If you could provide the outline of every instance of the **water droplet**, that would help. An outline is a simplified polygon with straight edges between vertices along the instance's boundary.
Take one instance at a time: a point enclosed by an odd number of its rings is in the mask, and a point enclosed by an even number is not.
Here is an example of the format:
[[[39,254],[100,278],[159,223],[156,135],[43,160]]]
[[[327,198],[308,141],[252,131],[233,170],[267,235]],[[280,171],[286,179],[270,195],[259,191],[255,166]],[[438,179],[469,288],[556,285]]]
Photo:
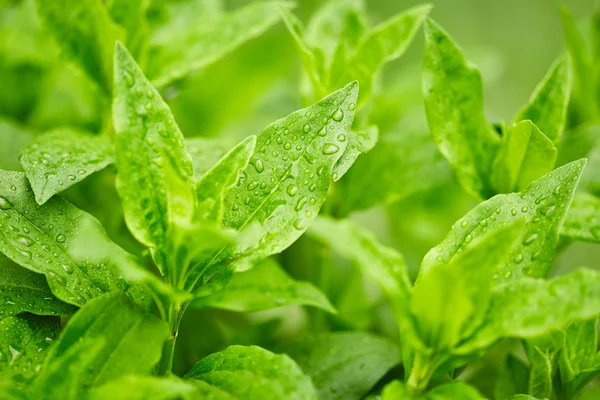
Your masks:
[[[546,216],[547,216],[553,213],[556,207],[554,206],[556,205],[550,205],[546,207],[540,209],[540,213]]]
[[[292,146],[291,145],[289,142],[286,142],[283,147],[284,147],[285,150],[290,150]]]
[[[288,195],[293,196],[297,193],[297,187],[295,185],[291,184],[290,185],[286,187],[288,188],[286,190],[288,194]]]
[[[66,239],[66,236],[63,234],[58,234],[56,237],[56,241],[59,243],[64,243]]]
[[[471,234],[468,234],[465,238],[465,242],[468,243],[470,243],[472,240],[473,239]]]
[[[464,228],[468,226],[468,221],[465,220],[461,222],[461,226]]]
[[[255,159],[251,160],[251,163],[255,168],[258,173],[262,173],[264,170],[264,165],[262,160],[260,159]]]
[[[535,204],[538,204],[545,199],[546,199],[546,195],[544,194],[540,195],[535,201]]]
[[[507,271],[504,276],[506,278],[504,279],[508,279],[512,276],[512,272],[511,271]]]
[[[299,219],[297,219],[294,223],[293,225],[295,229],[300,230],[302,230],[306,228],[306,226],[303,220]]]
[[[517,264],[522,262],[524,258],[523,254],[521,253],[517,253],[519,254],[516,254],[514,258],[514,262],[517,263]]]
[[[303,196],[299,198],[295,208],[296,211],[300,211],[306,203],[307,200],[305,196]]]
[[[517,211],[516,209],[512,209],[511,212],[512,215],[515,216],[517,215]]]
[[[339,147],[337,145],[330,143],[325,143],[323,146],[322,150],[323,154],[328,155],[334,154],[339,151]]]
[[[7,210],[11,208],[11,205],[4,197],[0,197],[0,209],[3,210]]]
[[[235,211],[239,210],[239,206],[236,204],[235,204],[232,206],[232,210]]]
[[[23,236],[19,236],[21,237],[18,237],[17,241],[21,244],[28,247],[32,245],[33,243],[33,239],[32,241],[29,237]]]
[[[535,233],[534,233],[524,238],[523,243],[523,245],[529,245],[535,241],[538,237],[539,236]]]
[[[134,77],[133,76],[130,72],[126,71],[123,71],[123,79],[124,79],[127,86],[131,88],[135,83]]]
[[[342,134],[340,134],[341,135],[338,135],[337,139],[339,140],[337,141],[344,142],[346,139],[346,135]]]
[[[308,124],[306,124],[305,126],[304,124],[303,130],[306,134],[307,133],[311,130],[311,126]]]
[[[327,132],[327,128],[326,126],[322,126],[324,127],[318,132],[319,136],[326,136]]]
[[[76,180],[76,176],[72,174],[68,175],[68,177],[71,181],[75,181]]]
[[[253,181],[247,186],[248,190],[252,190],[256,188],[257,186],[258,188],[258,183],[257,181]]]
[[[62,267],[65,272],[69,274],[72,274],[73,270],[72,269],[69,265],[65,264],[63,264]]]
[[[521,210],[524,214],[525,213],[528,211],[528,207],[527,206],[523,206]]]
[[[332,117],[333,120],[339,122],[343,120],[344,114],[341,108],[338,108],[335,112]]]
[[[354,104],[356,103],[350,103],[348,107],[351,111],[355,110],[356,105]]]

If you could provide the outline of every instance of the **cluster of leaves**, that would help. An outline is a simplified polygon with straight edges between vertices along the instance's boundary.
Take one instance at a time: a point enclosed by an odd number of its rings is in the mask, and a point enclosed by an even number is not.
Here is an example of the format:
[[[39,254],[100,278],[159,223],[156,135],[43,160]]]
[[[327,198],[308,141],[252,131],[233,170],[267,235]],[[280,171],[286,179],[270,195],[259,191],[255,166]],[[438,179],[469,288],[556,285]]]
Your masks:
[[[15,399],[256,399],[448,399],[570,399],[587,391],[600,372],[597,323],[600,316],[600,273],[583,267],[558,276],[548,276],[557,251],[576,241],[600,243],[600,193],[598,181],[596,62],[567,10],[561,12],[569,52],[561,55],[511,122],[491,124],[484,114],[481,73],[467,62],[454,40],[429,17],[430,4],[412,8],[372,27],[362,0],[331,0],[318,9],[304,29],[290,2],[266,1],[227,11],[218,0],[133,1],[129,0],[23,0],[2,6],[0,31],[20,39],[1,41],[2,79],[15,85],[28,82],[17,95],[0,95],[2,149],[0,167],[0,398]],[[298,96],[304,107],[272,122],[255,135],[184,136],[175,118],[177,97],[204,71],[280,21],[287,27],[303,67]],[[444,238],[423,257],[415,280],[402,255],[348,215],[434,189],[452,180],[477,203],[453,225]],[[402,56],[420,29],[426,36],[421,85],[428,126],[402,132],[402,123],[383,121],[398,103],[384,104],[383,66]],[[199,342],[213,317],[224,332],[228,316],[243,314],[253,327],[248,341],[234,336],[209,348],[205,357],[192,356],[194,365],[173,373],[177,348]],[[277,340],[271,318],[293,321],[291,310],[302,311],[307,335]],[[373,325],[376,308],[388,324]],[[206,318],[185,323],[194,312]]]

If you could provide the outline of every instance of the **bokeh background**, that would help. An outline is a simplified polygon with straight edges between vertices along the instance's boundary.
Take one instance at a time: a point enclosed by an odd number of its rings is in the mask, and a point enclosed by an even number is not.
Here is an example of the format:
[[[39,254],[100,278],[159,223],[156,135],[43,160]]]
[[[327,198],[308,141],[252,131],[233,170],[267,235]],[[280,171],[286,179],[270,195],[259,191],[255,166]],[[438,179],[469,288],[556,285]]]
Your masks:
[[[561,4],[569,9],[585,32],[591,16],[600,5],[600,0],[572,0],[561,2],[554,0],[435,0],[431,17],[446,29],[461,46],[466,57],[480,68],[483,76],[486,113],[490,121],[509,120],[526,101],[551,64],[565,49],[558,8]],[[17,154],[4,145],[5,141],[25,143],[46,130],[67,125],[98,133],[106,123],[103,111],[110,105],[83,73],[60,56],[56,46],[39,27],[32,0],[0,0],[0,169],[19,169]],[[209,67],[169,87],[163,93],[185,135],[239,139],[259,133],[264,126],[304,105],[298,90],[302,69],[292,38],[283,24],[279,23],[263,35],[249,42]],[[270,346],[311,333],[326,330],[366,329],[395,337],[394,324],[376,287],[358,276],[351,266],[334,255],[323,265],[317,245],[305,236],[276,259],[295,277],[315,282],[327,293],[341,313],[335,317],[297,307],[243,315],[216,310],[189,311],[183,320],[175,370],[185,371],[202,356],[234,343]],[[436,184],[432,188],[400,197],[389,205],[354,213],[350,216],[368,227],[385,243],[402,252],[414,276],[424,254],[444,237],[451,225],[475,204],[453,180],[449,168],[439,155],[439,175],[430,177]],[[414,136],[437,152],[428,134],[422,101],[420,73],[424,39],[420,31],[405,55],[385,67],[381,77],[381,89],[372,100],[381,137],[400,144]],[[142,249],[127,232],[114,186],[114,169],[108,168],[70,189],[65,195],[76,204],[99,218],[113,239],[130,251],[144,257]],[[600,249],[596,246],[577,243],[560,250],[553,273],[560,273],[581,265],[599,267]],[[417,1],[366,0],[369,16],[374,24],[421,2]],[[321,4],[322,0],[298,0],[294,13],[305,23]],[[235,9],[251,1],[225,1],[227,9]],[[325,282],[320,272],[321,267],[331,268],[332,273]],[[405,150],[398,144],[400,155]],[[344,197],[335,199],[343,204]]]

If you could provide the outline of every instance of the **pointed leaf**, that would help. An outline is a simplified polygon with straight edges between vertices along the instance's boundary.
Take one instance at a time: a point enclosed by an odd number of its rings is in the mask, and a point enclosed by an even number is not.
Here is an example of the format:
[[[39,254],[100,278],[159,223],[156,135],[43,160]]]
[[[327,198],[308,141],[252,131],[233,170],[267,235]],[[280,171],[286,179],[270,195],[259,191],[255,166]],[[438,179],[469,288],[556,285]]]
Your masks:
[[[539,130],[555,144],[559,142],[565,125],[568,105],[571,88],[571,67],[570,58],[563,56],[553,64],[547,74],[536,88],[527,105],[519,112],[515,118],[515,122],[523,120],[531,120]]]
[[[516,280],[524,276],[545,277],[552,262],[560,228],[571,203],[576,186],[585,164],[585,160],[578,160],[553,171],[534,182],[523,192],[495,196],[479,204],[452,227],[451,231],[441,243],[426,254],[421,265],[421,271],[425,272],[436,265],[450,262],[461,247],[482,235],[488,235],[510,221],[524,217],[526,222],[523,228],[524,235],[522,242],[516,243],[501,266],[497,270],[498,281]]]
[[[491,184],[496,193],[508,193],[525,189],[529,184],[552,170],[557,159],[557,150],[551,140],[546,137],[529,119],[510,126],[505,130],[493,164],[490,179]]]
[[[164,260],[168,239],[167,232],[173,224],[189,221],[194,211],[195,200],[192,161],[185,149],[183,137],[168,107],[124,47],[118,43],[115,50],[115,94],[113,102],[113,120],[116,133],[117,189],[122,200],[126,222],[135,237],[145,245],[153,249],[156,262],[164,274],[167,267]]]
[[[450,164],[460,185],[470,194],[477,197],[488,197],[491,192],[487,182],[493,160],[499,140],[498,136],[489,126],[483,111],[482,83],[479,71],[467,64],[460,50],[450,37],[434,21],[426,20],[424,24],[425,28],[426,46],[423,64],[422,84],[428,125],[433,138],[441,152]]]
[[[337,181],[348,171],[360,154],[369,152],[376,144],[378,139],[379,133],[377,126],[372,125],[364,129],[358,130],[351,130],[348,136],[349,145],[345,149],[344,153],[334,168],[333,179]]]
[[[22,149],[20,155],[20,161],[27,177],[35,194],[38,204],[43,204],[54,195],[81,181],[91,174],[104,168],[114,161],[112,145],[106,137],[100,136],[93,136],[83,132],[70,129],[58,129],[38,137]]]

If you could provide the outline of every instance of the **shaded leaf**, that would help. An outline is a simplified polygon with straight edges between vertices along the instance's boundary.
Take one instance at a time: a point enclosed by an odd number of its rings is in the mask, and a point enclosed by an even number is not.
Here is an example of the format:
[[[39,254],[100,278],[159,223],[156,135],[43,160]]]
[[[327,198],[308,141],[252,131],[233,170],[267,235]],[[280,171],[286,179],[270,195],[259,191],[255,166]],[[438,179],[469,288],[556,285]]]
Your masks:
[[[588,193],[583,192],[579,192],[575,194],[573,201],[560,232],[562,237],[594,243],[600,243],[600,199]]]

